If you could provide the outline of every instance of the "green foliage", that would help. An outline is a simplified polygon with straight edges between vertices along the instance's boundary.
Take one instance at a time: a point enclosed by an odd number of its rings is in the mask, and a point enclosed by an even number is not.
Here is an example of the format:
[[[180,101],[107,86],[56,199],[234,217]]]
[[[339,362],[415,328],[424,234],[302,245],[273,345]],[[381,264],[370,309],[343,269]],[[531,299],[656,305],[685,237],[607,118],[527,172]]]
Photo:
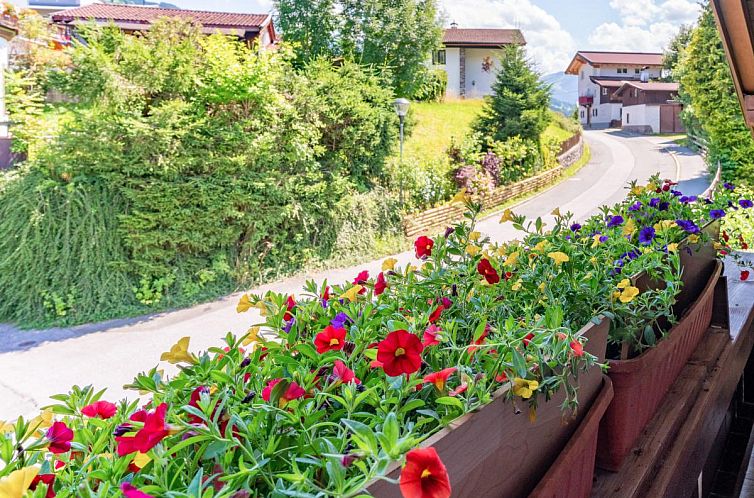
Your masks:
[[[44,97],[35,84],[33,78],[25,72],[6,71],[5,76],[6,103],[9,119],[14,124],[13,129],[12,151],[18,153],[28,153],[43,136],[45,131],[45,121],[43,116],[44,102]]]
[[[13,294],[47,300],[49,310],[66,310],[66,322],[124,313],[124,302],[143,310],[202,299],[333,259],[341,247],[370,247],[379,239],[398,232],[397,210],[390,194],[366,198],[357,193],[369,189],[382,174],[385,159],[395,143],[396,118],[392,109],[393,94],[376,75],[351,62],[336,67],[321,60],[313,61],[301,71],[294,71],[287,52],[259,54],[223,36],[201,36],[196,26],[180,21],[160,21],[142,37],[125,36],[111,29],[92,29],[87,35],[88,44],[76,46],[72,53],[75,68],[58,82],[82,104],[74,110],[58,136],[32,163],[32,174],[21,182],[32,191],[44,185],[52,207],[63,202],[65,189],[96,185],[100,190],[86,191],[88,202],[109,207],[101,213],[102,250],[116,243],[119,265],[117,298],[111,307],[73,289],[74,304],[68,305],[71,283],[55,271],[33,285],[26,279],[18,279]],[[24,235],[31,214],[24,212],[7,217],[15,221],[6,227],[4,254],[37,250]],[[5,300],[0,316],[26,321],[32,320],[36,309],[30,298]],[[49,222],[68,227],[79,241],[90,240],[84,231],[94,229],[78,222],[79,211],[62,210]],[[53,244],[45,248],[45,260],[23,262],[36,267],[28,273],[37,277],[47,264],[69,248]],[[6,192],[0,201],[12,212],[19,200]],[[112,289],[92,276],[91,294]],[[28,212],[38,209],[36,196],[30,196]],[[11,276],[20,274],[21,267],[8,267]],[[358,211],[359,220],[344,221]],[[80,256],[82,248],[70,252]]]
[[[447,158],[421,160],[410,158],[402,163],[398,160],[391,160],[388,164],[388,173],[386,177],[389,181],[390,190],[403,192],[404,202],[404,210],[409,211],[416,211],[429,208],[451,198],[456,192],[455,184],[450,176],[454,168]]]
[[[549,122],[550,91],[548,86],[541,82],[540,76],[533,67],[533,63],[527,59],[524,47],[512,45],[505,48],[501,61],[496,81],[493,86],[493,95],[488,97],[481,115],[474,125],[474,129],[488,140],[503,141],[514,136],[519,136],[524,139],[537,141]]]
[[[275,0],[275,9],[277,13],[276,26],[284,35],[286,41],[294,44],[297,59],[301,63],[324,56],[331,56],[336,52],[335,41],[335,35],[338,24],[338,17],[335,10],[335,0]]]
[[[9,180],[0,193],[0,230],[4,235],[0,240],[0,315],[2,319],[32,324],[69,323],[85,316],[92,319],[112,316],[135,304],[128,273],[127,252],[118,233],[117,215],[124,210],[123,200],[111,189],[100,183],[59,183],[47,179],[36,171]]]
[[[418,101],[435,102],[440,102],[444,99],[447,88],[447,72],[441,69],[428,69],[426,68],[418,73],[418,78],[420,82],[417,89],[414,93],[413,98]]]
[[[675,81],[676,76],[674,73],[684,56],[685,51],[691,42],[694,32],[694,26],[685,24],[680,27],[678,32],[671,41],[664,51],[663,60],[663,68],[667,74],[665,81]]]
[[[723,47],[717,29],[711,8],[707,6],[700,17],[699,24],[692,35],[691,40],[674,72],[679,78],[681,85],[681,96],[688,105],[683,115],[684,122],[692,134],[696,129],[701,128],[709,146],[709,162],[715,166],[718,161],[722,164],[725,178],[754,183],[754,140],[749,129],[745,125]]]
[[[546,168],[544,166],[543,156],[537,143],[515,136],[501,142],[494,142],[490,147],[490,151],[496,155],[501,162],[497,184],[501,186],[510,184],[524,179],[533,176],[540,171]]]
[[[389,75],[394,91],[400,96],[413,97],[422,85],[423,64],[441,41],[441,21],[436,0],[319,0],[314,2],[302,0],[278,0],[276,4],[279,13],[278,20],[285,40],[294,44],[300,61],[305,62],[321,55],[340,56],[377,68]]]

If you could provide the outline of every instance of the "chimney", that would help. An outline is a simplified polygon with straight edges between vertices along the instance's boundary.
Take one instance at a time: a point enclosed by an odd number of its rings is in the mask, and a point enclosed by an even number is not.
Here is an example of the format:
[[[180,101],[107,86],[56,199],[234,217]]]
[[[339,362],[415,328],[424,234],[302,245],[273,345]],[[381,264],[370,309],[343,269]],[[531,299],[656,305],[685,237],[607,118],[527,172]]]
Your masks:
[[[455,21],[454,21],[450,24],[450,28],[453,29],[457,29],[458,27],[458,23]]]
[[[648,66],[643,68],[640,74],[640,78],[641,82],[645,83],[649,82],[649,68]]]

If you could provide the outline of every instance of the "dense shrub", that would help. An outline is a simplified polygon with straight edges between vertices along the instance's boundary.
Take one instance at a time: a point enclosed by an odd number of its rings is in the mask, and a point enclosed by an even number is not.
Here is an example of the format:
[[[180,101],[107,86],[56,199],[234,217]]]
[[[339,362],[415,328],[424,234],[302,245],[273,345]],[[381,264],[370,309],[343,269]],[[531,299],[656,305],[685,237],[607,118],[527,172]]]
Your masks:
[[[418,87],[413,96],[413,99],[419,101],[426,101],[439,102],[444,99],[447,88],[447,71],[439,69],[425,69],[419,73],[417,77],[419,81]]]
[[[422,161],[410,158],[402,163],[397,160],[388,161],[388,173],[386,177],[390,189],[398,192],[402,191],[404,203],[403,207],[405,211],[414,211],[428,208],[451,198],[456,192],[456,187],[450,176],[454,168],[448,159],[430,159]]]
[[[378,77],[350,62],[336,67],[317,60],[301,71],[294,71],[286,52],[259,54],[221,35],[203,37],[196,26],[174,20],[157,22],[143,37],[131,37],[109,29],[87,32],[87,43],[72,50],[73,68],[59,78],[68,94],[82,102],[58,137],[31,165],[34,174],[25,180],[30,191],[44,187],[52,205],[65,202],[68,190],[94,185],[105,190],[91,202],[108,206],[101,214],[109,242],[122,249],[114,254],[123,260],[121,293],[126,288],[144,306],[165,305],[229,290],[236,285],[257,282],[331,259],[343,243],[357,245],[356,238],[344,242],[343,232],[361,230],[362,241],[373,242],[375,238],[398,229],[398,222],[377,201],[357,205],[349,198],[369,188],[380,174],[395,139],[393,96]],[[4,254],[29,251],[24,224],[41,204],[31,195],[28,208],[19,205],[15,196],[0,196],[0,207],[15,224],[8,227]],[[1,290],[3,318],[34,317],[32,302],[8,299],[6,286]],[[80,321],[115,313],[104,298],[99,306],[72,307],[65,321]],[[54,221],[85,241],[86,225],[79,223],[77,211],[60,211]],[[49,294],[67,296],[70,283],[53,271],[43,283]],[[63,251],[81,255],[83,249],[52,245],[44,250],[52,261]],[[342,220],[356,209],[363,220],[349,229]],[[21,289],[22,278],[13,290],[29,297],[37,292],[40,283]],[[31,275],[46,270],[42,262],[32,262]],[[95,282],[91,293],[103,291]]]
[[[498,185],[507,185],[524,179],[534,175],[544,169],[544,165],[541,152],[537,143],[531,141],[525,140],[517,136],[504,141],[497,142],[493,142],[490,147],[490,152],[494,154],[500,161],[499,174],[497,178]]]

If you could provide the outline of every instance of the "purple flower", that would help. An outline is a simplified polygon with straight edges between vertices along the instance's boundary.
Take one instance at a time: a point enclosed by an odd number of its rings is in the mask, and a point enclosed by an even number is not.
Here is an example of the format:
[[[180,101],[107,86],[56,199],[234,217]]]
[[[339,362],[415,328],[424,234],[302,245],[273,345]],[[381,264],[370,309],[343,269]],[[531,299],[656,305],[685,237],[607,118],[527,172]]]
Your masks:
[[[697,200],[697,196],[684,196],[680,198],[680,202],[684,204],[687,204],[698,201]]]
[[[714,209],[709,212],[711,218],[715,220],[721,218],[725,216],[725,211],[720,209]]]
[[[730,191],[733,191],[735,188],[736,187],[732,184],[727,182],[723,184],[723,186],[724,188]]]
[[[583,226],[578,223],[574,223],[570,226],[570,230],[573,232],[578,232],[582,227]]]
[[[638,239],[640,244],[647,246],[651,244],[655,237],[655,228],[647,226],[641,229],[639,233]]]
[[[655,208],[659,205],[660,201],[660,199],[658,198],[652,198],[650,201],[649,206]]]
[[[634,260],[640,256],[640,253],[635,248],[634,250],[624,253],[621,256],[622,259]]]
[[[602,243],[606,242],[608,240],[608,236],[604,235],[603,235],[599,238],[599,242]]]
[[[623,216],[617,215],[611,217],[608,222],[607,225],[608,228],[613,227],[619,226],[619,225],[623,224],[624,220]]]
[[[455,232],[455,227],[450,227],[446,228],[444,235],[445,238],[447,238],[452,234]]]
[[[668,210],[669,206],[669,202],[661,202],[658,207],[659,212],[660,211],[664,211]]]
[[[700,228],[692,221],[688,220],[676,220],[676,224],[686,232],[690,234],[696,234],[700,232]]]
[[[292,328],[292,327],[295,323],[295,317],[291,317],[290,321],[284,322],[283,331],[287,334],[289,334]]]
[[[677,190],[671,190],[670,193],[672,193],[674,196],[679,197],[683,196],[683,193]]]
[[[350,321],[350,317],[344,312],[339,312],[330,322],[333,327],[337,329],[339,328],[343,328],[346,323]]]
[[[746,209],[754,207],[754,202],[748,199],[742,199],[738,202],[741,207]]]
[[[639,211],[643,206],[642,202],[638,201],[637,200],[634,204],[629,207],[629,211]]]

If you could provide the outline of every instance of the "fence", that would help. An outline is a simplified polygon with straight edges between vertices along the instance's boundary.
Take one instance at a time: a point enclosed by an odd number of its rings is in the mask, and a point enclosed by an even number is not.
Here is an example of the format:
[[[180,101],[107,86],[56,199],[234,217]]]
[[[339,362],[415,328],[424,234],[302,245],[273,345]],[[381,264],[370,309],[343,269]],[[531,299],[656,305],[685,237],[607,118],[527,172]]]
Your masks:
[[[498,188],[480,198],[484,209],[491,209],[501,205],[510,200],[538,190],[554,182],[574,162],[573,157],[580,158],[583,153],[583,140],[580,132],[562,143],[558,166],[549,170],[516,183]],[[403,223],[404,233],[409,239],[421,234],[430,232],[434,229],[441,229],[453,222],[462,218],[466,208],[462,203],[448,203],[422,212],[404,217]],[[567,149],[564,145],[570,145]]]

